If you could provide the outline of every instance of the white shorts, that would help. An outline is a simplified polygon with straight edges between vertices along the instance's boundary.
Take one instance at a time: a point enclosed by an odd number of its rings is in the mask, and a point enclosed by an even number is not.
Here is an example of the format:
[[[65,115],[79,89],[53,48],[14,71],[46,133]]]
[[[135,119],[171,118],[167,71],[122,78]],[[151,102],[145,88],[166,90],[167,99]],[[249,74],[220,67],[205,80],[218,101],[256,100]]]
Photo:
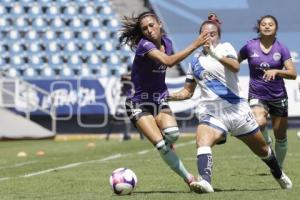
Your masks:
[[[221,131],[226,136],[229,131],[232,135],[237,137],[255,133],[260,129],[251,110],[247,102],[241,102],[241,103],[224,108],[221,108],[216,106],[212,106],[212,104],[208,106],[203,106],[199,107],[197,115],[199,121],[199,125],[203,123]]]

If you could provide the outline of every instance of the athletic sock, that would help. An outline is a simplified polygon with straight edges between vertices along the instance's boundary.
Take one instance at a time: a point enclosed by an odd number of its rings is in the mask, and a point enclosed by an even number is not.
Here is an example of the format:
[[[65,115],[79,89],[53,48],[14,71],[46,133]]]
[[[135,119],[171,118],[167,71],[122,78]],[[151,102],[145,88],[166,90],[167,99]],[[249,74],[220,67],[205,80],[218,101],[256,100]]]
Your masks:
[[[197,160],[198,172],[201,177],[208,182],[211,183],[212,169],[213,163],[211,147],[207,146],[202,146],[204,147],[199,147],[197,150]]]
[[[264,139],[269,146],[273,145],[272,144],[272,139],[269,135],[267,127],[266,129],[265,127],[263,131],[262,129],[262,132]]]
[[[262,161],[263,161],[267,164],[270,169],[273,176],[277,179],[279,179],[281,177],[282,173],[282,171],[276,158],[273,151],[269,146],[268,149],[268,155],[265,157],[261,157]]]
[[[159,150],[160,154],[160,155],[168,166],[175,172],[185,180],[187,180],[189,179],[191,175],[189,173],[186,169],[182,162],[174,151],[172,151],[169,144],[166,144],[164,140],[162,140],[155,145],[158,150]]]
[[[287,151],[287,146],[288,146],[287,142],[287,138],[286,138],[282,140],[276,139],[275,144],[275,152],[278,162],[281,167],[283,166],[283,163],[285,159]]]

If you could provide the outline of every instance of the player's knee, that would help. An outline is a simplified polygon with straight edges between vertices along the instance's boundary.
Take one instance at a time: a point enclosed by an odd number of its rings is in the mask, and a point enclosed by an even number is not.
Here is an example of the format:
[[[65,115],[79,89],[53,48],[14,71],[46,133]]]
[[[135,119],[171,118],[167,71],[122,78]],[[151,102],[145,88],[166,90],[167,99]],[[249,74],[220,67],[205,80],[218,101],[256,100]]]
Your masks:
[[[263,147],[262,147],[261,151],[257,153],[256,153],[261,159],[265,160],[269,159],[272,155],[272,148],[271,150],[270,146],[266,145]]]
[[[162,140],[158,142],[155,146],[158,151],[163,154],[165,154],[169,152],[170,150],[170,145],[169,145],[164,141],[166,140]]]
[[[255,117],[257,124],[258,122],[259,127],[264,129],[266,127],[267,123],[267,119],[262,115],[259,115]]]
[[[163,129],[163,131],[165,138],[168,142],[172,144],[176,142],[178,140],[180,133],[179,134],[179,129],[176,125],[176,127],[170,127]]]

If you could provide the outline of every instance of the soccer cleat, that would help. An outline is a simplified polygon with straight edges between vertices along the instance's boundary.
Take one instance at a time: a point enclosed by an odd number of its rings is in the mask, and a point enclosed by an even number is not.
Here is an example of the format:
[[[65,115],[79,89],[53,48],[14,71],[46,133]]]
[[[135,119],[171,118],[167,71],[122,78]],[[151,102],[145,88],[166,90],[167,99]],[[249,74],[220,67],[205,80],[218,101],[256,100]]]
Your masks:
[[[185,183],[187,184],[190,189],[191,192],[192,190],[190,185],[191,183],[196,181],[196,178],[191,174],[189,174],[189,178],[188,179],[184,179]]]
[[[214,190],[210,183],[203,179],[200,179],[202,180],[192,182],[190,185],[190,187],[193,192],[200,193],[210,193],[214,192]]]
[[[292,187],[292,182],[288,176],[283,172],[282,173],[282,174],[280,178],[275,180],[278,182],[282,189],[291,189]]]

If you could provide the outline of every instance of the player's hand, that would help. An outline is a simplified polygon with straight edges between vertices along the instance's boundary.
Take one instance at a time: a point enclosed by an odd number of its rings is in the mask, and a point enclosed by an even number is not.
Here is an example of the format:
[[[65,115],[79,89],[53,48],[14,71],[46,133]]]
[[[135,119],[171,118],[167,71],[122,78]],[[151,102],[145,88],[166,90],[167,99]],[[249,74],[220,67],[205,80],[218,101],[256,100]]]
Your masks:
[[[223,58],[223,56],[216,51],[216,50],[210,42],[210,46],[209,44],[207,51],[209,55],[217,60],[219,60]]]
[[[272,69],[274,70],[264,70],[263,80],[264,79],[266,81],[271,81],[275,79],[278,72],[276,69]]]
[[[210,37],[207,31],[203,31],[198,37],[195,42],[196,42],[196,44],[197,48],[201,46],[202,46],[208,42],[209,42],[210,38]]]

